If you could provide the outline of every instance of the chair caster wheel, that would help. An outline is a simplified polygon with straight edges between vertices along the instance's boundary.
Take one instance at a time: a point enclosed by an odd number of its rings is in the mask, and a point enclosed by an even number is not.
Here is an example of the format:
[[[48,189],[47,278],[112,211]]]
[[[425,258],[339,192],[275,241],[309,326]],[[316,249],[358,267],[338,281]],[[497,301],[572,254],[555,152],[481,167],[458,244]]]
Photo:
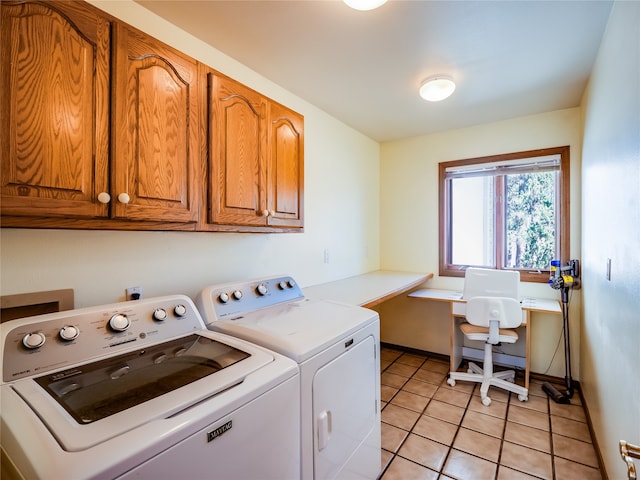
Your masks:
[[[456,381],[454,379],[450,378],[447,381],[448,384],[453,387],[454,385],[455,387]]]
[[[481,399],[484,406],[489,406],[491,404],[491,400],[489,397],[485,397]]]
[[[518,395],[518,400],[522,402],[523,402],[528,400],[528,396],[526,395]]]

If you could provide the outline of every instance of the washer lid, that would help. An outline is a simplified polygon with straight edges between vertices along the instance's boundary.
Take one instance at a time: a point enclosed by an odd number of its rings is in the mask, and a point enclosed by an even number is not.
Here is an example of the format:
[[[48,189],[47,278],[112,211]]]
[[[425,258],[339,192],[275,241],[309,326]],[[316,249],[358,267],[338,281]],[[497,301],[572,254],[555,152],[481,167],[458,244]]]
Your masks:
[[[13,389],[43,421],[65,451],[81,451],[155,420],[171,417],[202,401],[223,393],[241,384],[251,374],[274,362],[273,354],[235,339],[224,339],[214,332],[202,331],[196,334],[87,364],[49,373],[39,378],[25,378],[4,387]]]
[[[300,363],[329,347],[342,338],[352,334],[363,327],[378,320],[377,312],[364,308],[326,300],[316,300],[305,299],[273,306],[222,320],[214,320],[207,324],[208,328],[235,336],[260,345],[282,354]]]
[[[77,367],[33,378],[41,387],[81,425],[89,424],[138,405],[218,372],[250,357],[248,353],[204,336],[194,334],[186,337],[107,358]]]

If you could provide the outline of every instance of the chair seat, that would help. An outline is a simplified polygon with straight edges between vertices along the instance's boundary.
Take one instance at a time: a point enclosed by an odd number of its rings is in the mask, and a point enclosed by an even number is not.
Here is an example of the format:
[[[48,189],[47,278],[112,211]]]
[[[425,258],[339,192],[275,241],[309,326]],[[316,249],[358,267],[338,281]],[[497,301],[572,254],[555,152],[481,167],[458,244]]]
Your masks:
[[[471,340],[486,341],[489,337],[489,328],[487,327],[476,326],[469,323],[461,323],[460,329],[466,337]],[[512,329],[499,329],[499,341],[503,343],[514,343],[519,339],[517,332]]]

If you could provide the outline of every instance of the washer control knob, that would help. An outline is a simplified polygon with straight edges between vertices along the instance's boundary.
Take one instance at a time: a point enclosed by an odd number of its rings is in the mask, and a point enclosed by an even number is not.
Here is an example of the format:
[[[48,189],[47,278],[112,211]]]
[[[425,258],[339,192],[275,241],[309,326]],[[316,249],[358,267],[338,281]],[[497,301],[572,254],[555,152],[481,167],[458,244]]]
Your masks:
[[[295,281],[291,279],[289,280],[288,280],[287,284],[289,288],[294,288],[296,285]]]
[[[268,288],[266,284],[262,283],[257,286],[256,291],[260,296],[265,296],[268,292]]]
[[[219,294],[218,299],[221,303],[226,303],[228,302],[230,298],[228,294],[225,292],[223,292]]]
[[[179,304],[174,307],[174,312],[176,316],[181,317],[185,316],[187,312],[187,309],[184,305],[180,304]]]
[[[76,339],[80,335],[80,330],[76,326],[70,325],[64,325],[59,332],[60,338],[65,341],[71,341]]]
[[[243,296],[242,291],[238,290],[235,290],[232,294],[233,298],[236,300],[240,300],[242,297]]]
[[[280,281],[278,284],[279,289],[284,290],[288,288],[287,282],[283,281]]]
[[[40,347],[45,343],[46,339],[44,334],[40,332],[33,332],[25,335],[22,341],[23,345],[28,349],[36,349]]]
[[[168,356],[164,353],[159,353],[153,357],[153,363],[156,364],[160,364],[167,360]]]
[[[115,314],[109,319],[108,325],[111,329],[117,332],[122,332],[128,329],[130,325],[130,322],[127,316],[123,314]]]
[[[153,319],[159,321],[164,321],[167,317],[167,311],[162,308],[157,308],[153,313]]]

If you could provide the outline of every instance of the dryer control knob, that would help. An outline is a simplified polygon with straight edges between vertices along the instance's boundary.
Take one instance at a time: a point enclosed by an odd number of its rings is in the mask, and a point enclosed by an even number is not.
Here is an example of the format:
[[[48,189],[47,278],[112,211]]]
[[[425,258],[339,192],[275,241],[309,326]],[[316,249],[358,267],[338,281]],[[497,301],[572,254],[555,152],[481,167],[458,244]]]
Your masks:
[[[23,338],[22,342],[25,347],[29,349],[35,349],[40,347],[45,344],[46,339],[44,334],[40,332],[33,332],[25,335]]]
[[[225,292],[219,294],[218,299],[221,303],[226,303],[228,302],[230,298],[228,294]]]
[[[122,332],[128,329],[130,325],[130,322],[127,316],[123,314],[115,314],[109,319],[108,325],[111,329],[117,332]]]
[[[167,317],[167,311],[162,308],[157,308],[153,313],[153,319],[159,321],[164,321]]]
[[[268,288],[266,284],[262,283],[256,287],[256,291],[259,295],[264,296],[268,293]]]
[[[241,290],[235,290],[232,295],[234,299],[239,300],[241,299],[243,295]]]
[[[279,289],[284,290],[288,288],[287,282],[283,281],[280,281],[278,284]]]
[[[60,338],[65,341],[71,341],[76,339],[79,335],[80,331],[76,326],[70,325],[64,325],[59,332]]]
[[[179,304],[174,307],[174,312],[176,316],[181,317],[185,316],[187,312],[187,310],[185,306],[181,304]]]

